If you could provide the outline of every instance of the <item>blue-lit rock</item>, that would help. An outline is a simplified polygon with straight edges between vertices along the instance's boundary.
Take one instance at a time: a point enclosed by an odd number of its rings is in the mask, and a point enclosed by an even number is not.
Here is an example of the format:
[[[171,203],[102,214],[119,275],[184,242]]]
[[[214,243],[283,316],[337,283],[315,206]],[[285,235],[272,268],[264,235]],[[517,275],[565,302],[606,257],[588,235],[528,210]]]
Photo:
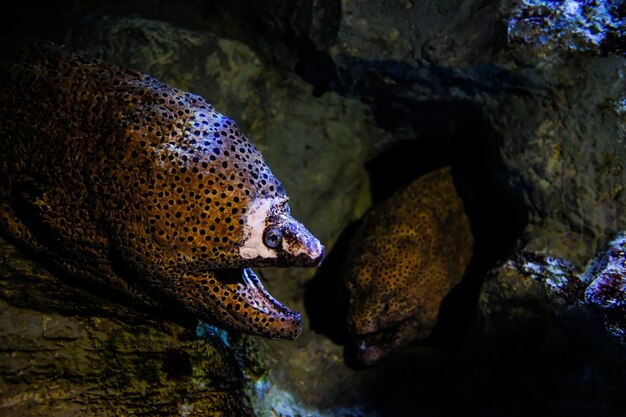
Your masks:
[[[576,266],[566,260],[549,256],[542,256],[537,254],[527,253],[521,253],[515,261],[509,261],[510,265],[518,268],[522,274],[526,275],[543,284],[544,289],[548,298],[553,304],[560,305],[567,305],[576,302],[579,298],[585,286],[578,273]]]
[[[624,3],[616,0],[599,0],[595,1],[583,0],[525,0],[518,3],[512,12],[512,16],[508,23],[508,37],[510,43],[529,45],[542,56],[552,50],[565,50],[598,53],[624,53],[623,42],[620,38],[624,36],[624,16],[619,12]]]
[[[586,302],[598,310],[603,317],[607,328],[610,333],[626,343],[626,233],[622,233],[610,243],[608,250],[591,264],[589,275],[596,277],[587,288],[584,295]]]

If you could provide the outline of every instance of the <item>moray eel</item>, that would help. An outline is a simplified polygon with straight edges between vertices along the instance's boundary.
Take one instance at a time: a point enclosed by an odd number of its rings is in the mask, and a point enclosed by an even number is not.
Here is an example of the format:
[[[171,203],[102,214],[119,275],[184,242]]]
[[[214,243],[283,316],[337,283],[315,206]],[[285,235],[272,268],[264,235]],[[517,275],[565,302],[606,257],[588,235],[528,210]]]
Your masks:
[[[323,256],[323,246],[303,225],[292,218],[284,188],[269,169],[258,150],[230,119],[220,114],[201,97],[168,86],[150,76],[110,64],[77,51],[42,41],[1,39],[0,47],[0,227],[6,236],[45,256],[55,265],[77,277],[122,291],[145,304],[172,306],[224,327],[271,338],[296,338],[302,330],[302,316],[278,303],[265,289],[250,267],[271,266],[318,266]]]
[[[348,326],[355,339],[355,359],[362,365],[371,366],[393,351],[416,339],[423,339],[429,335],[437,320],[441,300],[462,277],[471,257],[473,241],[469,223],[464,211],[463,203],[456,192],[449,168],[444,168],[419,178],[391,197],[368,211],[351,241],[348,260],[345,270],[345,285],[348,296]]]

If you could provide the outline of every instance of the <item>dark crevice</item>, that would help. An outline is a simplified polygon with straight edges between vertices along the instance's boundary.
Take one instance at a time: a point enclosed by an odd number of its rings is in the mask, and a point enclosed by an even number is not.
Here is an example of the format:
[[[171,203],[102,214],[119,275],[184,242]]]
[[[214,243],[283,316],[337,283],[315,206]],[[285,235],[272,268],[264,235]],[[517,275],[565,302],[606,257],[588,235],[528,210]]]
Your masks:
[[[188,353],[177,349],[170,349],[165,352],[163,363],[163,369],[171,379],[180,379],[192,375],[192,369],[191,360]]]
[[[294,70],[302,79],[313,86],[313,96],[318,97],[335,86],[337,79],[337,71],[335,63],[328,52],[317,49],[314,44],[308,37],[298,42],[298,58]]]

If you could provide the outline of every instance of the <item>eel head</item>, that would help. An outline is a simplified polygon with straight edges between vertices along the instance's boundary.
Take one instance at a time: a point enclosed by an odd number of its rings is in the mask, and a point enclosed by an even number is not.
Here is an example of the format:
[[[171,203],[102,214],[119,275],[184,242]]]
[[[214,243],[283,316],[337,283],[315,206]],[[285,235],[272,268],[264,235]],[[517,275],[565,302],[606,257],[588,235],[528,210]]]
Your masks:
[[[316,238],[299,222],[292,217],[287,202],[288,198],[283,196],[275,198],[265,198],[254,201],[247,213],[245,220],[244,237],[238,253],[247,265],[254,266],[273,266],[278,265],[301,266],[315,266],[320,263],[324,255],[324,248]]]

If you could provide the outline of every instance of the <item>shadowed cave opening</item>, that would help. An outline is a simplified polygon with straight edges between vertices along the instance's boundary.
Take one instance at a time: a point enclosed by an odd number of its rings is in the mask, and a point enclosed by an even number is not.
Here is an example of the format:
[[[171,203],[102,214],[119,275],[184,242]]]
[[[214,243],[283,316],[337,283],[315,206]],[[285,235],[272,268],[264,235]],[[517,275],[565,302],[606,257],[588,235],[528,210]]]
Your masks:
[[[469,102],[438,102],[413,103],[410,116],[397,114],[387,105],[377,105],[374,109],[378,124],[406,137],[407,126],[415,134],[413,138],[398,141],[385,148],[365,165],[369,177],[372,206],[384,200],[416,179],[425,174],[445,166],[451,166],[456,190],[463,201],[474,238],[473,257],[461,283],[454,287],[442,302],[437,325],[428,340],[413,343],[409,346],[422,345],[445,347],[457,345],[467,338],[475,311],[479,290],[485,274],[509,253],[527,222],[526,210],[516,192],[505,187],[505,178],[499,178],[505,171],[497,151],[498,137],[480,111]],[[351,237],[358,226],[359,221],[351,224],[344,230],[315,277],[308,285],[305,301],[312,329],[329,337],[334,342],[345,346],[345,360],[349,366],[359,369],[348,347],[350,340],[346,325],[347,305],[343,285],[342,271]],[[319,299],[328,300],[320,306]]]

